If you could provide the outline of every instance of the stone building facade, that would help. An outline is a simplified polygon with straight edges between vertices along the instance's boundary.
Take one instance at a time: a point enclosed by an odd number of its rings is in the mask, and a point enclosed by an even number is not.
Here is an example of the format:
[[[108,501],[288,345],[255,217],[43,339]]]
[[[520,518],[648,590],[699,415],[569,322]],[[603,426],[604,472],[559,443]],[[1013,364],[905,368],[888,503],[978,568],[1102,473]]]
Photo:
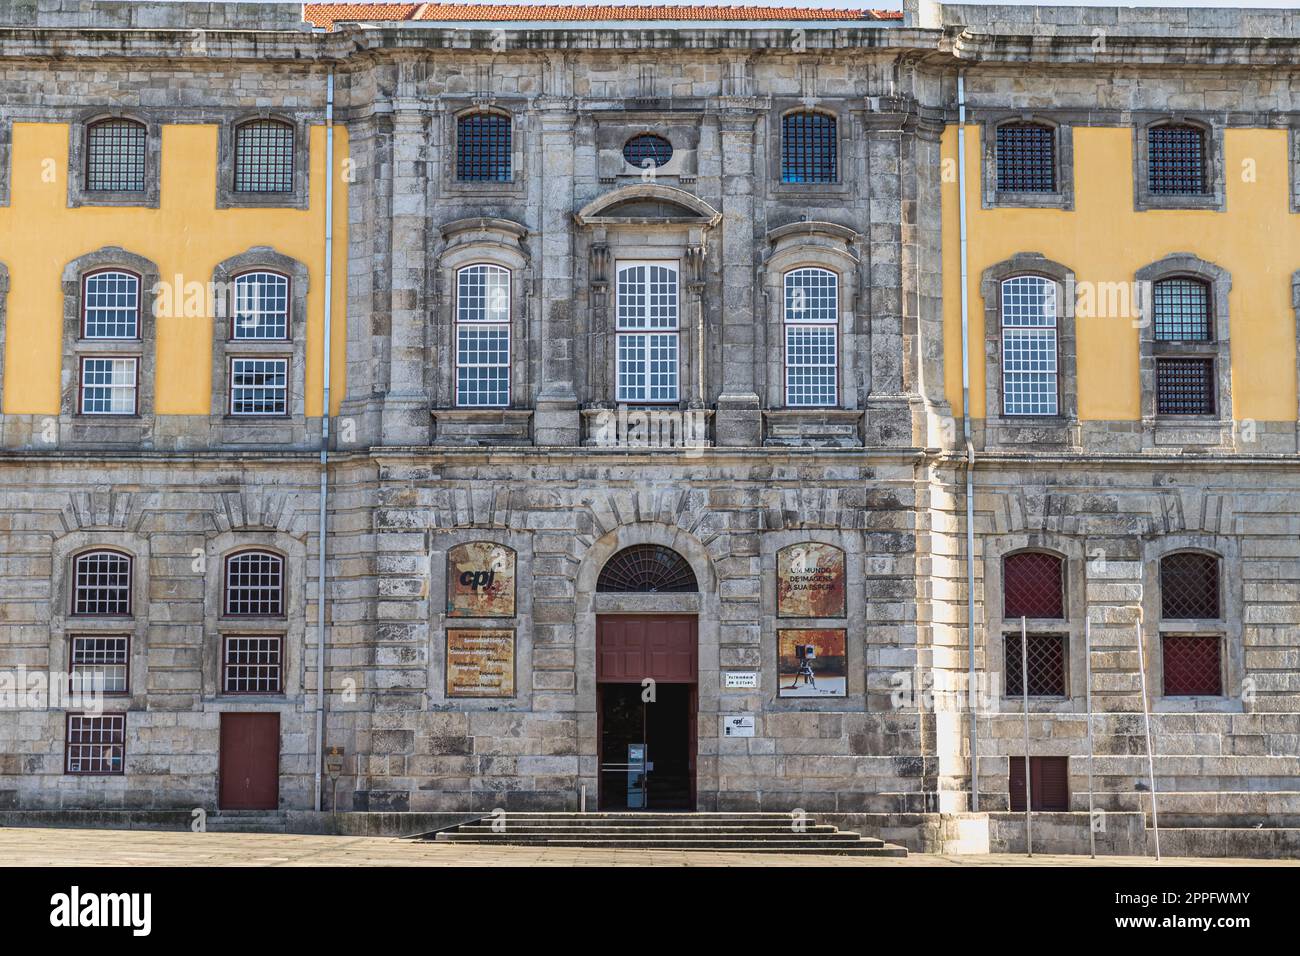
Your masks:
[[[129,692],[104,698],[104,713],[125,714],[120,763],[99,774],[69,772],[69,707],[30,701],[0,712],[0,807],[10,811],[253,807],[224,790],[247,714],[274,715],[275,810],[310,810],[318,791],[318,707],[338,779],[322,781],[324,809],[453,813],[671,803],[703,810],[793,810],[918,829],[972,809],[996,819],[1012,807],[1024,722],[1003,674],[1020,625],[1005,597],[1015,554],[1049,556],[1060,610],[1032,621],[1036,648],[1059,645],[1059,687],[1031,698],[1032,781],[1064,773],[1064,811],[1086,811],[1090,769],[1098,807],[1129,817],[1146,809],[1147,706],[1162,815],[1197,826],[1300,819],[1300,512],[1296,507],[1296,270],[1216,251],[1268,217],[1276,244],[1295,220],[1294,24],[1282,14],[910,6],[905,17],[814,14],[733,22],[705,10],[684,23],[459,22],[445,9],[347,10],[289,5],[38,3],[7,4],[0,39],[0,337],[4,343],[0,666],[65,675],[78,637],[125,634]],[[78,414],[85,276],[105,267],[169,281],[129,229],[109,238],[79,203],[85,129],[103,116],[138,118],[155,145],[139,228],[164,230],[177,195],[211,213],[212,254],[187,260],[185,282],[263,269],[293,277],[286,410],[273,421],[240,422],[225,404],[241,342],[142,319],[138,414],[108,423]],[[1172,421],[1153,405],[1162,344],[1135,323],[1113,334],[1064,309],[1057,341],[1059,404],[1050,415],[1006,415],[1001,297],[1015,276],[1043,277],[1067,303],[1085,283],[1204,278],[1218,324],[1214,414]],[[295,191],[270,209],[244,209],[227,179],[241,122],[272,117],[297,131]],[[1203,127],[1211,189],[1180,210],[1144,194],[1146,124],[1173,118]],[[997,128],[1010,117],[1054,130],[1055,190],[1016,198],[989,187]],[[671,746],[613,734],[615,691],[646,676],[690,690],[662,698],[685,729]],[[64,224],[89,230],[76,255],[28,256],[50,204],[28,181],[54,140],[69,143]],[[1162,623],[1162,556],[1204,554],[1216,573],[1214,619]],[[821,294],[835,377],[829,400],[791,401],[800,320],[790,309]],[[78,615],[78,557],[102,548],[129,558],[129,613]],[[281,601],[273,615],[231,615],[231,558],[252,550],[281,560]],[[1167,694],[1162,662],[1170,636],[1217,646],[1218,693]],[[274,639],[280,676],[273,693],[227,693],[230,639]],[[791,615],[784,591],[809,553],[829,555],[844,601]],[[60,284],[59,342],[5,305],[39,284]],[[694,648],[686,672],[661,671],[630,622],[676,646],[665,627],[686,619]],[[487,314],[510,354],[501,373],[469,371],[464,343]],[[967,209],[971,443],[963,441],[961,201]],[[478,175],[463,156],[470,116],[484,121],[508,176]],[[685,790],[666,796],[625,776],[659,747]],[[637,346],[675,350],[657,400],[635,380]],[[461,603],[490,570],[515,586],[481,617]],[[290,251],[290,239],[325,249],[324,183],[335,177],[334,259]],[[642,340],[632,299],[659,294],[670,318]],[[333,393],[322,399],[326,282],[332,282]],[[1101,176],[1099,156],[1132,137],[1129,179]],[[1131,262],[1103,221],[1123,204],[1135,218]],[[27,361],[59,371],[58,395],[29,395]],[[195,199],[179,158],[216,152]],[[793,141],[815,128],[803,157],[829,174],[790,175]],[[483,641],[504,665],[488,681],[465,641]],[[490,379],[509,399],[466,406],[473,383]],[[658,159],[647,170],[627,144],[647,135]],[[613,573],[639,554],[642,579],[618,587]],[[971,727],[968,641],[982,697]],[[1242,160],[1260,165],[1254,194],[1236,181]],[[970,740],[978,750],[979,806],[971,808]],[[966,546],[969,471],[975,552]],[[316,692],[324,621],[324,699]],[[804,662],[828,692],[808,693]],[[1096,760],[1086,760],[1089,698]]]

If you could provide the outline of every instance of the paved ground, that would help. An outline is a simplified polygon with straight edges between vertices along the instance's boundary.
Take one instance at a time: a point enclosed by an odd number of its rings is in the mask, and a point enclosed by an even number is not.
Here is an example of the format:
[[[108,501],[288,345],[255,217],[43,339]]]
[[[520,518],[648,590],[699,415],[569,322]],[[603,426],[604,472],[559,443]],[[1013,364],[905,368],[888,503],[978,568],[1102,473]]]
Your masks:
[[[193,866],[760,866],[765,865],[877,867],[1037,865],[1041,866],[1156,865],[1154,860],[1134,857],[1036,856],[1031,859],[1014,855],[946,857],[914,854],[905,859],[757,854],[700,851],[624,850],[439,845],[389,838],[302,835],[34,828],[0,828],[0,865],[17,866]],[[1162,866],[1297,865],[1297,861],[1167,858]]]

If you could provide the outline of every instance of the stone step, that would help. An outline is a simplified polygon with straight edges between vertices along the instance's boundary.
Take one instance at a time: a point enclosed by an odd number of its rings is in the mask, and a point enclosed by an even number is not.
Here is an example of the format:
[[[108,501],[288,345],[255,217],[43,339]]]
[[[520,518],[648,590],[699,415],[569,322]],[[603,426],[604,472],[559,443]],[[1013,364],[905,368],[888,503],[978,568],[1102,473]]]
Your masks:
[[[245,811],[224,811],[207,815],[205,823],[209,832],[239,832],[244,833],[269,832],[282,833],[287,832],[286,826],[287,822],[284,814],[273,812]]]
[[[688,826],[675,824],[664,826],[646,824],[641,826],[621,825],[610,826],[595,824],[582,825],[509,822],[502,824],[484,823],[466,824],[456,828],[459,833],[492,833],[507,832],[524,834],[533,833],[596,833],[609,834],[650,832],[663,835],[680,833],[685,834],[702,833],[733,835],[778,836],[807,834],[812,835],[832,835],[844,832],[830,825],[813,825],[797,831],[789,827],[762,826],[758,827],[722,825],[721,824]]]
[[[509,827],[498,830],[487,828],[458,828],[453,835],[482,837],[486,839],[506,837],[562,837],[578,839],[609,839],[630,840],[672,838],[694,839],[713,838],[726,838],[756,840],[804,840],[865,841],[873,845],[882,845],[882,841],[862,837],[855,833],[830,829],[804,833],[788,831],[768,831],[757,833],[716,828],[574,828],[548,827],[526,828]]]
[[[470,835],[440,833],[433,842],[495,846],[501,845],[617,849],[709,850],[760,853],[790,853],[903,857],[907,855],[907,849],[877,841],[813,839],[809,840],[754,840],[747,838],[658,838],[640,839],[616,838],[586,839],[564,836],[521,835],[503,834],[488,836],[478,834]]]

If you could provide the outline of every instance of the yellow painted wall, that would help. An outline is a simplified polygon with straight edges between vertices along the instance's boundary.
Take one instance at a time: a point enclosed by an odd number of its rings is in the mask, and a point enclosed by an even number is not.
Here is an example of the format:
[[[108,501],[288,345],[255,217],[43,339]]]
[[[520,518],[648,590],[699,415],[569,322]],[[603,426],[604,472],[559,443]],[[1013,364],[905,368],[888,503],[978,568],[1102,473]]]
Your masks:
[[[1291,302],[1291,277],[1300,266],[1300,216],[1289,213],[1288,143],[1285,129],[1229,129],[1225,131],[1226,211],[1133,211],[1132,130],[1125,128],[1074,128],[1075,210],[981,209],[980,129],[968,125],[966,139],[972,418],[985,417],[984,306],[979,287],[982,273],[989,266],[1020,252],[1037,252],[1074,270],[1078,282],[1132,282],[1135,271],[1174,252],[1190,252],[1227,270],[1232,276],[1229,307],[1234,418],[1268,421],[1297,419],[1296,324]],[[1084,420],[1135,420],[1140,418],[1138,329],[1126,318],[1077,318],[1078,415]],[[955,175],[943,177],[944,300],[947,397],[956,410],[961,408],[959,193]],[[946,170],[957,170],[957,127],[947,128],[941,145]]]
[[[215,265],[254,246],[266,245],[307,265],[309,273],[305,400],[307,415],[320,414],[324,287],[325,128],[311,129],[310,209],[215,209],[218,127],[211,125],[163,125],[160,209],[132,207],[66,207],[69,130],[66,124],[18,123],[13,124],[10,207],[0,207],[0,259],[10,269],[3,409],[8,414],[58,414],[60,402],[63,267],[71,260],[105,246],[116,245],[156,262],[162,283],[174,283],[176,274],[207,287]],[[211,360],[214,337],[212,317],[191,318],[174,316],[158,318],[155,375],[155,413],[208,415],[211,407]],[[337,413],[344,390],[346,331],[347,194],[342,160],[347,154],[347,130],[336,126],[332,362],[332,412]]]

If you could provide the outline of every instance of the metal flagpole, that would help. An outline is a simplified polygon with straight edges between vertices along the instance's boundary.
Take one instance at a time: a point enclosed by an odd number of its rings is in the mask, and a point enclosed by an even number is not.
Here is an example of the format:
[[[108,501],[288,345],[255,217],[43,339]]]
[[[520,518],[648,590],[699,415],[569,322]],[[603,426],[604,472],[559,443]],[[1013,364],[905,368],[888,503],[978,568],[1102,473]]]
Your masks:
[[[1085,617],[1085,682],[1087,735],[1088,745],[1088,820],[1090,843],[1090,856],[1095,859],[1096,855],[1093,796],[1093,769],[1094,755],[1091,696],[1091,653],[1090,630],[1090,612]]]
[[[1136,627],[1143,712],[1146,738],[1153,828],[1154,833],[1156,860],[1161,859],[1157,808],[1157,799],[1154,768],[1154,759],[1147,693],[1144,658],[1142,616],[1141,608],[1139,606]]]
[[[1031,815],[1032,797],[1029,726],[1027,654],[1027,635],[1026,618],[1022,615],[1021,644],[1021,652],[1022,670],[1021,674],[1022,690],[1022,705],[1024,720],[1024,742],[1025,748],[1024,763],[1025,815],[1027,846],[1027,855],[1032,857],[1032,819]]]

